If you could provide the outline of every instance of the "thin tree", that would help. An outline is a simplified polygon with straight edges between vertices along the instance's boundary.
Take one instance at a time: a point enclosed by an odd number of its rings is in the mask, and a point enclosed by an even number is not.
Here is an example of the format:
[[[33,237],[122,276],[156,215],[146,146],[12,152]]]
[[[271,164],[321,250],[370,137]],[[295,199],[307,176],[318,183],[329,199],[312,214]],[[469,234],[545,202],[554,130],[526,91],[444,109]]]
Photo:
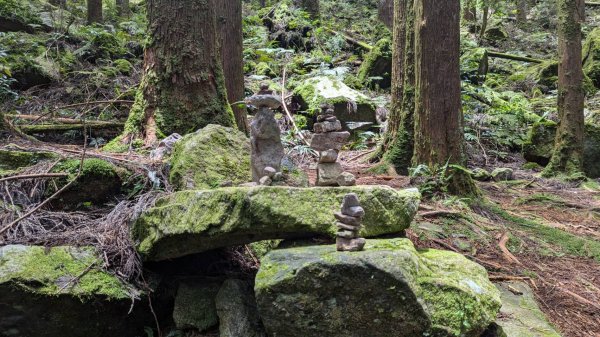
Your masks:
[[[464,139],[459,62],[460,52],[460,2],[444,0],[415,0],[415,7],[415,120],[414,165],[426,164],[430,167],[443,167],[446,163],[458,165],[451,169],[450,192],[463,195],[475,194],[477,190],[469,175],[459,167],[466,164],[466,157],[464,153]]]
[[[385,151],[383,158],[384,163],[391,164],[398,174],[407,174],[413,157],[414,127],[414,96],[415,74],[414,62],[415,56],[414,31],[414,0],[394,0],[394,9],[392,71],[391,106],[384,146]]]
[[[565,174],[569,175],[582,172],[583,166],[584,118],[584,100],[582,60],[581,29],[581,24],[584,20],[585,4],[583,0],[558,0],[558,43],[559,63],[558,92],[558,105],[559,123],[556,135],[553,153],[549,164],[543,172],[544,176],[552,176],[560,174]]]
[[[122,17],[126,17],[129,16],[130,12],[130,5],[129,0],[116,0],[116,4],[117,12],[118,16]]]
[[[244,84],[243,57],[242,5],[241,0],[227,0],[217,7],[217,12],[220,36],[221,53],[226,87],[229,102],[238,102],[243,100],[245,95]],[[239,105],[233,105],[232,107],[238,129],[246,133],[248,132],[247,119],[247,113],[245,108]]]
[[[378,16],[379,20],[385,24],[389,29],[393,29],[394,15],[394,0],[380,0],[378,6]]]
[[[89,24],[98,23],[102,23],[103,21],[102,0],[87,0],[87,23]]]
[[[136,99],[129,116],[124,136],[119,139],[125,143],[131,142],[134,137],[143,137],[146,144],[155,143],[160,136],[176,133],[184,134],[192,132],[209,124],[218,124],[226,126],[235,126],[233,114],[227,100],[221,58],[218,45],[215,4],[217,0],[147,0],[149,42],[146,47],[144,57],[144,73]]]

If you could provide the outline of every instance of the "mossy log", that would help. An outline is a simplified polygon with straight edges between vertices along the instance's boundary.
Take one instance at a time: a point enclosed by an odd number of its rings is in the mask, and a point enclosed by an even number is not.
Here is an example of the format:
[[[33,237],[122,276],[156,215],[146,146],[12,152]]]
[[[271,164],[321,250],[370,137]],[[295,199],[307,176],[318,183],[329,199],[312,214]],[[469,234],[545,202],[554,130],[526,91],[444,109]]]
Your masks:
[[[324,29],[330,32],[340,36],[350,43],[364,49],[368,51],[370,51],[374,49],[374,47],[364,42],[360,41],[345,34],[326,27],[324,27]]]
[[[527,62],[532,63],[538,63],[538,64],[543,62],[542,60],[526,57],[497,52],[492,51],[488,51],[487,54],[488,57],[497,58],[507,59],[511,60]]]
[[[28,134],[69,131],[72,130],[83,130],[84,128],[88,129],[99,130],[113,130],[116,128],[123,128],[125,123],[119,122],[98,122],[92,122],[73,124],[49,124],[31,125],[27,125],[19,126],[19,128],[23,133]]]

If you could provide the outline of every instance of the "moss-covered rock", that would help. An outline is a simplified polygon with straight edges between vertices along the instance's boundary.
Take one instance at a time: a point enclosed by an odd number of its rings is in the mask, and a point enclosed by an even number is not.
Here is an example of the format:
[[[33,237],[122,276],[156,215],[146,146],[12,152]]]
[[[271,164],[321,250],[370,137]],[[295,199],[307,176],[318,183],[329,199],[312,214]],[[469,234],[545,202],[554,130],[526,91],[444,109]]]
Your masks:
[[[147,303],[140,303],[136,300],[132,308],[132,299],[140,295],[137,291],[122,283],[113,275],[100,269],[104,261],[96,255],[93,248],[18,246],[0,246],[0,336],[22,336],[59,337],[67,335],[76,337],[139,336],[143,335],[145,326],[153,326],[154,320]],[[165,308],[155,307],[158,317],[162,319]]]
[[[138,251],[150,260],[163,260],[201,252],[217,248],[243,244],[271,239],[301,238],[315,236],[334,237],[337,230],[333,213],[339,210],[344,195],[348,193],[357,193],[366,212],[361,235],[368,237],[401,232],[408,227],[418,207],[420,196],[416,189],[398,191],[385,186],[357,186],[355,187],[330,188],[254,187],[244,187],[224,188],[212,190],[178,192],[158,201],[154,207],[145,212],[133,226],[132,233],[135,240],[139,242]]]
[[[557,89],[558,77],[558,69],[559,65],[557,60],[548,60],[530,68],[522,74],[526,78],[535,82],[539,85],[544,92]],[[587,74],[584,74],[583,89],[587,96],[591,96],[595,94],[597,90],[592,79]],[[515,75],[511,76],[514,78]]]
[[[584,71],[587,76],[591,79],[596,88],[600,88],[600,28],[594,28],[588,35],[585,41],[583,49],[583,53]]]
[[[376,106],[367,96],[349,87],[344,83],[337,79],[325,76],[319,76],[306,80],[294,89],[294,100],[300,105],[300,109],[312,116],[320,111],[320,106],[325,103],[334,105],[335,115],[347,130],[348,122],[368,123],[377,124],[376,111]]]
[[[218,321],[217,310],[215,304],[215,298],[221,286],[221,282],[209,281],[202,279],[187,279],[180,282],[175,299],[173,318],[177,328],[182,330],[195,329],[201,332],[217,325]]]
[[[484,35],[485,39],[492,42],[496,42],[503,41],[508,39],[508,34],[505,28],[501,26],[495,26],[497,27],[492,27],[486,30],[485,34]]]
[[[250,164],[250,142],[246,135],[236,129],[215,125],[209,125],[204,128],[186,136],[175,145],[172,156],[169,161],[171,166],[170,181],[178,189],[206,189],[219,187],[223,183],[229,181],[235,184],[245,183],[252,180]]]
[[[76,182],[59,196],[54,203],[55,206],[72,208],[82,204],[101,204],[110,200],[121,191],[122,181],[120,175],[120,170],[113,164],[104,160],[96,158],[92,158],[84,160],[81,173]],[[54,172],[64,172],[70,175],[69,179],[74,179],[80,169],[81,163],[81,159],[69,159],[60,163],[54,168]],[[48,193],[53,193],[54,189],[50,188]],[[67,183],[65,178],[64,183]]]
[[[388,89],[391,85],[392,57],[392,44],[390,40],[386,38],[377,42],[372,50],[366,56],[358,71],[358,77],[362,82],[372,86],[375,85],[383,89]]]
[[[501,294],[502,305],[500,318],[496,322],[497,326],[502,330],[500,336],[511,337],[562,337],[548,321],[544,314],[537,305],[533,292],[529,286],[522,282],[505,282],[496,285]],[[516,290],[521,293],[515,293]]]
[[[387,240],[367,240],[365,252],[337,252],[334,246],[313,246],[274,250],[261,260],[261,266],[256,278],[255,289],[259,311],[268,333],[274,336],[329,336],[333,337],[366,336],[378,337],[397,336],[450,336],[473,337],[478,336],[495,320],[501,304],[498,290],[489,281],[484,268],[453,252],[431,250],[417,251],[409,239],[391,239]],[[293,312],[293,318],[288,314]]]
[[[0,176],[19,172],[23,168],[34,165],[42,161],[52,159],[57,157],[54,153],[36,151],[32,152],[18,150],[2,149],[0,152]]]
[[[267,337],[257,309],[252,284],[246,281],[230,279],[224,282],[215,300],[219,319],[219,327],[220,337]]]
[[[547,120],[543,120],[534,124],[529,131],[527,140],[523,147],[523,152],[525,159],[543,166],[548,164],[552,155],[557,127],[557,123]],[[585,127],[584,144],[584,173],[591,178],[596,178],[600,177],[600,127],[591,120],[587,119]]]

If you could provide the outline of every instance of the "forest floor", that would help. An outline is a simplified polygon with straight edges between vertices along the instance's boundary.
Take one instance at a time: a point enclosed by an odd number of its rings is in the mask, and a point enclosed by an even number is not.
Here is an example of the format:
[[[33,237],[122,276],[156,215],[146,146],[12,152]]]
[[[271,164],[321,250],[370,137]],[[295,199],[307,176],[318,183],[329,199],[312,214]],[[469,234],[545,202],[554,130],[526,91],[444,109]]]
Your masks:
[[[462,254],[486,267],[492,281],[520,280],[528,283],[534,291],[540,307],[548,316],[550,320],[566,337],[600,337],[600,190],[596,184],[585,184],[579,188],[554,180],[540,178],[536,171],[515,169],[515,180],[503,182],[477,182],[482,194],[479,200],[467,203],[463,200],[447,196],[423,201],[416,218],[407,235],[418,247],[451,250]],[[368,163],[369,151],[347,151],[340,156],[345,169],[355,174],[359,185],[386,185],[396,188],[414,187],[409,177],[397,175],[377,175],[368,171],[373,165]],[[307,169],[312,182],[314,182],[314,170]]]

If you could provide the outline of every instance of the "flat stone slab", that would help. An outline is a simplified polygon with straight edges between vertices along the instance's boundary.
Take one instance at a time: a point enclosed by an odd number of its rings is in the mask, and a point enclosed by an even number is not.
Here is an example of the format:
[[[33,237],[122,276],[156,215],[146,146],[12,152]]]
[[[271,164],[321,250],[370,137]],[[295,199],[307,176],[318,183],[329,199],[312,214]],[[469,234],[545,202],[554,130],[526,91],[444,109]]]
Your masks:
[[[332,149],[338,151],[345,145],[350,137],[350,133],[346,131],[339,132],[317,133],[312,137],[310,146],[317,151],[326,151]]]
[[[538,306],[535,300],[532,289],[526,284],[522,282],[503,282],[495,285],[501,293],[502,306],[500,311],[502,316],[497,319],[496,323],[502,330],[505,337],[562,337],[549,322],[544,314]]]
[[[409,227],[420,202],[420,194],[416,189],[398,190],[385,186],[361,186],[330,188],[261,187],[235,187],[210,190],[177,192],[158,201],[154,207],[146,211],[133,226],[132,231],[133,239],[139,242],[138,251],[148,260],[164,260],[220,248],[272,239],[304,238],[319,236],[334,238],[337,231],[334,213],[338,211],[344,196],[349,193],[357,194],[366,213],[363,220],[363,227],[360,233],[361,237],[371,237],[402,232]]]

